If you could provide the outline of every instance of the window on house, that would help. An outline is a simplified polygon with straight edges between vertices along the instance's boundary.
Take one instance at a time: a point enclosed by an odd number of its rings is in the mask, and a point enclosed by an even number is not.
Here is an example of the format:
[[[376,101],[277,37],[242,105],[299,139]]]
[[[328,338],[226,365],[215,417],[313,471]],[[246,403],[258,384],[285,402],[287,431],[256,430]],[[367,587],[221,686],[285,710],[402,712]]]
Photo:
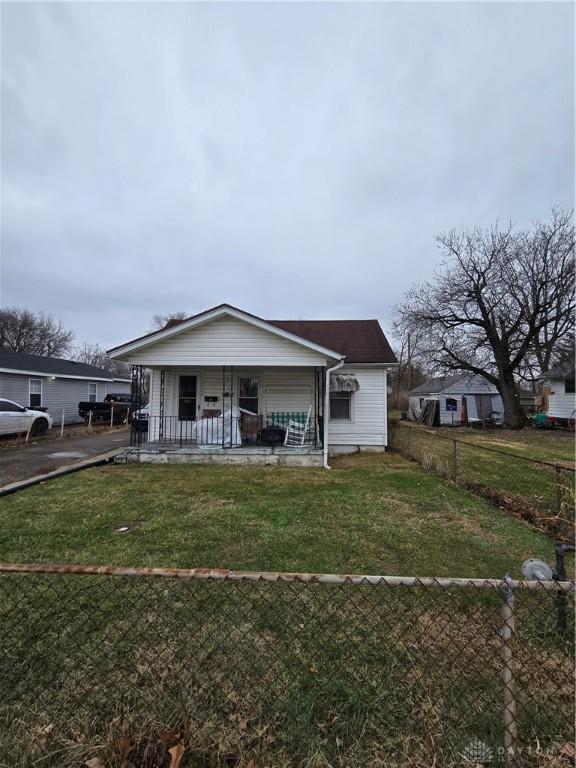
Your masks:
[[[88,401],[91,402],[96,402],[97,400],[97,383],[89,383],[88,388]]]
[[[238,402],[239,408],[249,411],[250,413],[259,414],[258,379],[250,377],[251,378],[239,378],[239,400]]]
[[[419,408],[422,409],[424,405],[425,400],[426,399],[422,397],[420,398],[419,399]]]
[[[330,395],[330,418],[333,420],[351,420],[351,410],[352,392],[332,392]]]
[[[29,379],[29,407],[33,408],[42,406],[42,379]]]
[[[576,378],[573,377],[565,379],[565,393],[575,393],[575,379]]]
[[[179,378],[179,396],[178,417],[180,421],[188,421],[196,419],[197,401],[197,376],[181,375]]]
[[[453,398],[446,398],[446,411],[449,412],[456,412],[458,406],[457,399]]]

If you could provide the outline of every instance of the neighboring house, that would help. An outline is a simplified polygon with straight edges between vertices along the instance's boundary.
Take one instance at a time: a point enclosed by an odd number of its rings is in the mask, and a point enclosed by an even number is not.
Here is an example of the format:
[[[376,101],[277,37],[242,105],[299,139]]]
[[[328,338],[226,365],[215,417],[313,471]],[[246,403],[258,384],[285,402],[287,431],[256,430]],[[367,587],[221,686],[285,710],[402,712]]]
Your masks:
[[[430,379],[410,392],[408,418],[417,422],[423,418],[432,425],[442,425],[453,426],[491,418],[498,420],[503,419],[504,411],[502,400],[495,386],[491,384],[484,378],[478,375],[464,373],[460,374]]]
[[[131,362],[137,380],[144,368],[151,369],[147,443],[139,452],[140,460],[163,460],[260,461],[265,463],[326,464],[328,453],[369,449],[383,451],[387,444],[387,372],[397,361],[377,320],[289,321],[265,320],[224,303],[182,321],[170,322],[163,328],[108,351],[111,357]]]
[[[64,413],[64,423],[68,424],[82,421],[78,414],[78,402],[83,401],[101,401],[107,394],[130,392],[131,380],[117,378],[109,371],[93,366],[69,360],[46,357],[5,350],[0,350],[0,397],[14,401],[26,407],[47,411],[53,418],[56,424],[60,424]]]
[[[542,387],[542,411],[546,413],[548,417],[563,424],[574,423],[576,405],[574,361],[566,361],[554,367],[543,374],[540,380]]]

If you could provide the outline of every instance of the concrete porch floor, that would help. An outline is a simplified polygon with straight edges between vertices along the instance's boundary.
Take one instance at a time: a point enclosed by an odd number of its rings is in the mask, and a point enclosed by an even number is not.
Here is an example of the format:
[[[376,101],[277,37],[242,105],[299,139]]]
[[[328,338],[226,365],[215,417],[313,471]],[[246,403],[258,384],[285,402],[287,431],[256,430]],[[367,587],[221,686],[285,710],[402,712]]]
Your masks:
[[[116,458],[116,463],[159,463],[232,464],[303,466],[323,466],[323,449],[308,446],[298,447],[272,446],[247,446],[228,448],[217,446],[200,447],[193,445],[181,446],[177,445],[148,443],[138,447],[132,447]]]

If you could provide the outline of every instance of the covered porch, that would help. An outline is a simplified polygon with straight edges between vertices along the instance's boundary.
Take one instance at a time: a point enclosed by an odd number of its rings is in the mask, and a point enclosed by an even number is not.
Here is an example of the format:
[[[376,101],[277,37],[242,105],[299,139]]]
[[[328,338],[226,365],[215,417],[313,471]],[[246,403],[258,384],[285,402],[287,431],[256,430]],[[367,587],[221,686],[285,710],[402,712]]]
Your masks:
[[[168,454],[179,454],[180,460],[217,461],[246,461],[246,457],[263,457],[262,463],[290,463],[287,457],[322,456],[325,439],[326,384],[329,366],[273,366],[251,367],[220,366],[186,367],[153,367],[149,373],[149,392],[146,398],[146,376],[143,366],[133,366],[133,391],[135,405],[148,399],[146,419],[133,419],[132,438],[132,452],[167,460]],[[331,388],[342,386],[342,377],[337,377]],[[265,457],[275,457],[273,462]]]

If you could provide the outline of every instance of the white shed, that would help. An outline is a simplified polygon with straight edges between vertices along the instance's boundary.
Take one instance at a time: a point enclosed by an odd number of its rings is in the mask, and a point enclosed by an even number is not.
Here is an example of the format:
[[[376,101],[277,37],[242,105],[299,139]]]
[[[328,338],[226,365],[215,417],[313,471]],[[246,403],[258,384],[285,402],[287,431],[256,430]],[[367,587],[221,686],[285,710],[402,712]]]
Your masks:
[[[566,361],[545,372],[540,380],[543,386],[543,409],[550,419],[556,420],[562,423],[574,422],[576,406],[574,361]]]
[[[504,416],[503,403],[496,387],[479,375],[467,374],[458,374],[430,379],[409,393],[409,407],[408,418],[414,421],[420,420],[428,401],[439,401],[439,406],[434,416],[436,425],[453,426],[490,418],[500,421]]]

